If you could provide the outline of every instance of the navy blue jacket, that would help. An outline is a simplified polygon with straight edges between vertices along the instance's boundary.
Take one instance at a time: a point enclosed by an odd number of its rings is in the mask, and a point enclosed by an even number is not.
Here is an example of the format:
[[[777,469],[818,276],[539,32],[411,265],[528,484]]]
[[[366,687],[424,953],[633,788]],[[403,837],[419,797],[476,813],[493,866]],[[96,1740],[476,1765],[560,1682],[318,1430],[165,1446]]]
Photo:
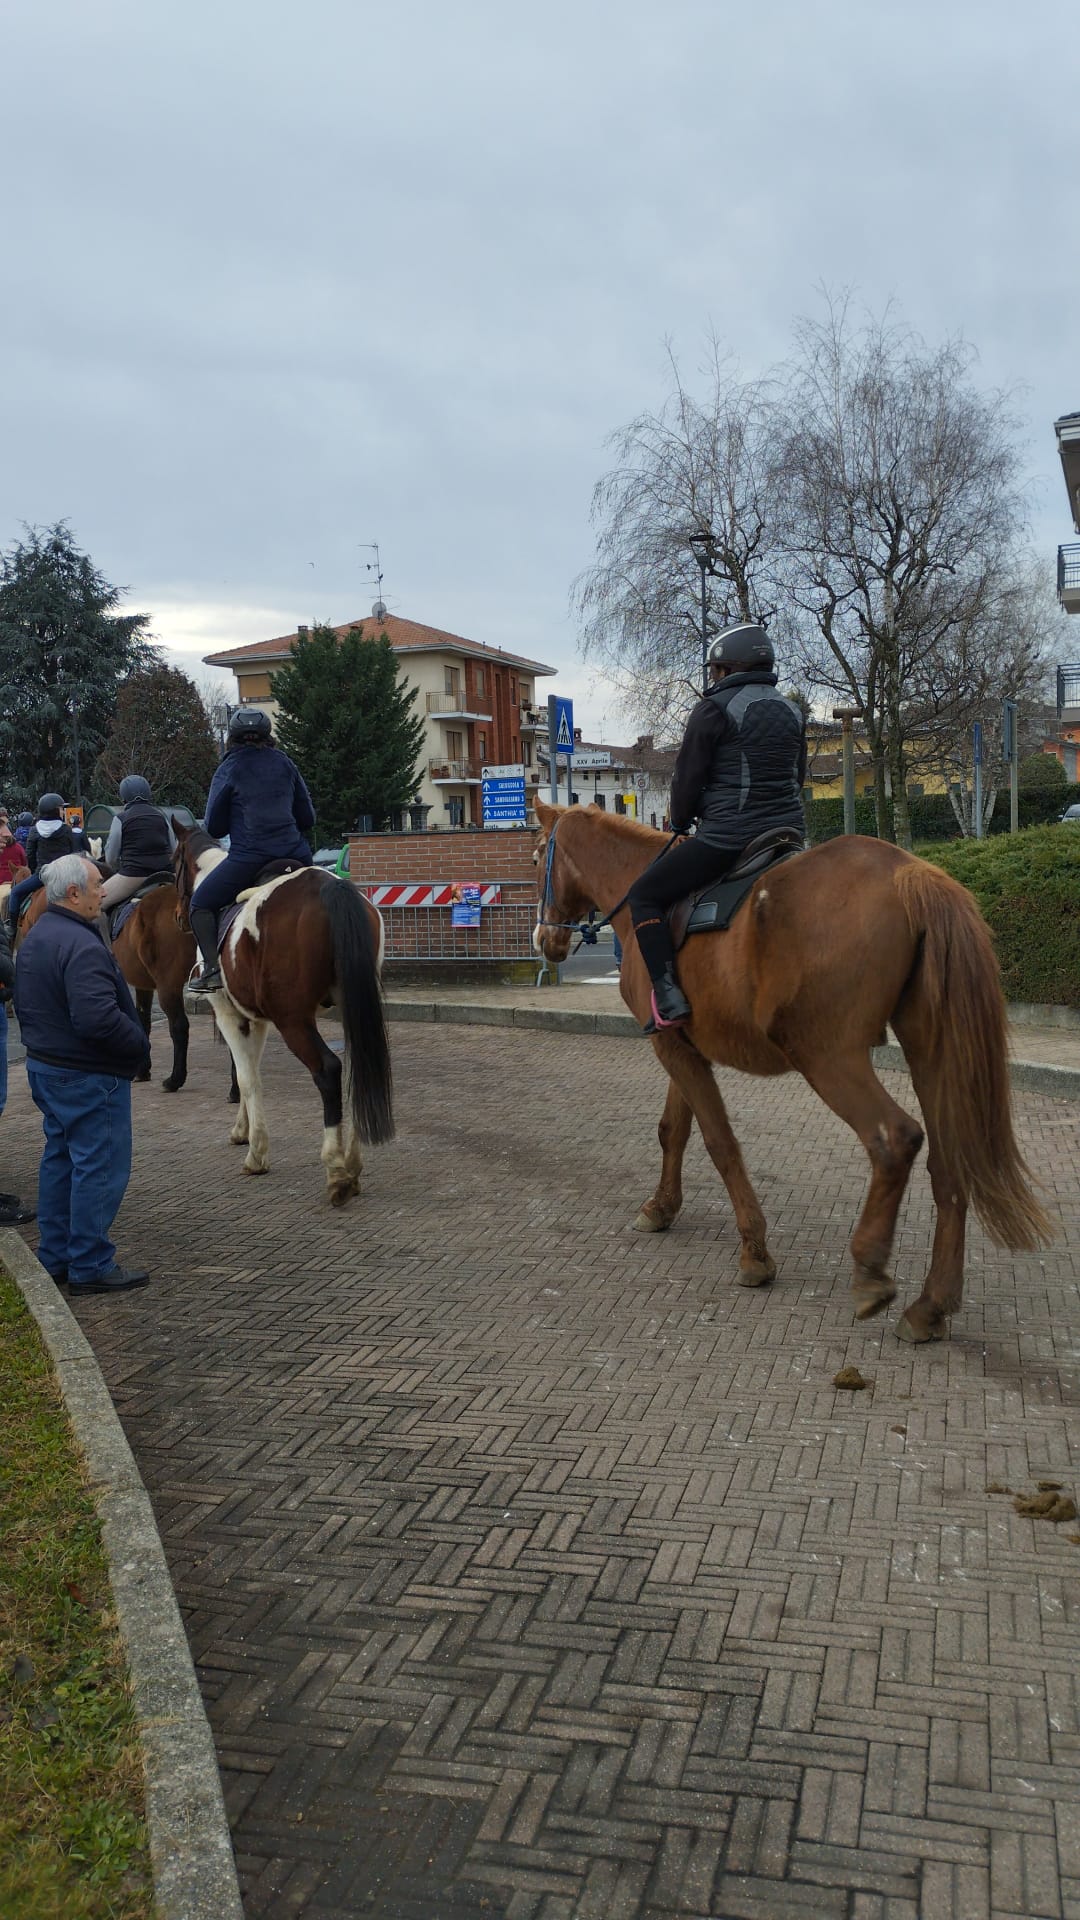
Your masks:
[[[220,763],[211,783],[205,815],[205,830],[216,839],[229,835],[231,857],[244,860],[286,859],[302,853],[304,837],[315,823],[314,807],[304,780],[288,756],[275,747],[250,745],[233,748]]]
[[[149,1059],[149,1046],[128,988],[96,925],[63,907],[51,904],[23,941],[17,956],[14,1001],[23,1041],[30,1059],[71,1070],[105,1074],[130,1081]]]
[[[674,769],[669,813],[674,830],[685,833],[694,819],[698,821],[697,838],[715,847],[740,850],[759,834],[771,828],[793,827],[806,831],[801,795],[806,769],[805,719],[797,706],[776,691],[776,675],[761,669],[727,675],[693,708]]]

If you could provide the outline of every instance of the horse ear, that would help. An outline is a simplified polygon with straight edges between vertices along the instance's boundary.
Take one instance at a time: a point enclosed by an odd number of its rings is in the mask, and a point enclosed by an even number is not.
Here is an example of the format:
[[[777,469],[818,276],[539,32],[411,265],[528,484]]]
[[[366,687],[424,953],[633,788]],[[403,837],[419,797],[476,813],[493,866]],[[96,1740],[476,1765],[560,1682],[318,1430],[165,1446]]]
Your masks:
[[[558,809],[546,803],[537,794],[533,802],[540,827],[545,830],[549,830],[554,821],[557,817]]]
[[[186,840],[189,835],[189,828],[174,815],[171,818],[171,824],[174,832],[178,840]]]

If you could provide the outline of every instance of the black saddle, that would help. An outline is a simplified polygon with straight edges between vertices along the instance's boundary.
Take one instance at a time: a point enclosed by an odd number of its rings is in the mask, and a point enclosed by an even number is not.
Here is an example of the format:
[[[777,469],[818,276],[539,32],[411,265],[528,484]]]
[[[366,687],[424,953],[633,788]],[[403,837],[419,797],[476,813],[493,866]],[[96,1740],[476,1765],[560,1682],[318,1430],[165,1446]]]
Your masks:
[[[676,903],[668,914],[673,945],[676,952],[692,933],[727,930],[737,910],[762,874],[803,851],[805,846],[804,834],[797,828],[770,829],[753,839],[742,852],[737,862],[722,879]]]
[[[139,902],[150,892],[164,885],[175,887],[175,877],[171,869],[159,871],[142,879],[136,892],[107,911],[107,919],[111,938],[115,938],[119,933]]]

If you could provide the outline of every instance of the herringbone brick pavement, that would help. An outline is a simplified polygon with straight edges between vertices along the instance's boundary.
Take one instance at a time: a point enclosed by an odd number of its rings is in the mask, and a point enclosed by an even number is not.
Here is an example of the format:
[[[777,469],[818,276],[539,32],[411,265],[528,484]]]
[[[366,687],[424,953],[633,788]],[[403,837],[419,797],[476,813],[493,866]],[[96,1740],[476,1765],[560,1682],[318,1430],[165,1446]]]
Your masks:
[[[152,1495],[215,1731],[249,1916],[418,1920],[683,1920],[693,1915],[897,1920],[1080,1916],[1080,1546],[986,1488],[1059,1478],[1075,1491],[1080,1327],[1075,1281],[1080,1111],[1030,1095],[1017,1101],[1024,1146],[1062,1209],[1069,1236],[1043,1258],[1002,1256],[972,1232],[968,1296],[951,1343],[913,1350],[884,1322],[852,1322],[844,1247],[864,1186],[858,1147],[799,1082],[725,1079],[733,1117],[768,1211],[780,1278],[767,1292],[733,1287],[737,1243],[723,1192],[694,1140],[683,1216],[668,1236],[637,1236],[628,1223],[655,1183],[661,1074],[645,1046],[477,1027],[394,1030],[400,1139],[369,1158],[362,1199],[338,1214],[325,1203],[315,1101],[306,1078],[275,1041],[266,1058],[273,1173],[250,1181],[228,1145],[222,1058],[196,1023],[191,1083],[179,1097],[137,1087],[137,1166],[121,1220],[124,1251],[154,1265],[151,1292],[80,1307]],[[896,1269],[909,1296],[928,1258],[928,1183],[920,1168],[902,1222]],[[31,1191],[37,1134],[23,1087],[4,1118],[15,1183]],[[867,1393],[836,1393],[831,1376],[852,1361],[873,1381]]]

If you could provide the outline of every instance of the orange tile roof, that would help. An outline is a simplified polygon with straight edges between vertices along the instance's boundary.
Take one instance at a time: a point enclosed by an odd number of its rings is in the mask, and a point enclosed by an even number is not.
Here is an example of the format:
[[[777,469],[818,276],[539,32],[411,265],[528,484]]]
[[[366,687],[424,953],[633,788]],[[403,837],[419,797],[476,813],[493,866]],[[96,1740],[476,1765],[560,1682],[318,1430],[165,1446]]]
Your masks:
[[[386,634],[395,651],[453,650],[474,657],[488,659],[544,675],[554,674],[557,670],[542,663],[392,614],[387,614],[377,621],[370,616],[362,616],[333,629],[341,639],[356,626]],[[287,660],[298,634],[293,633],[203,657],[205,664],[225,667]]]

